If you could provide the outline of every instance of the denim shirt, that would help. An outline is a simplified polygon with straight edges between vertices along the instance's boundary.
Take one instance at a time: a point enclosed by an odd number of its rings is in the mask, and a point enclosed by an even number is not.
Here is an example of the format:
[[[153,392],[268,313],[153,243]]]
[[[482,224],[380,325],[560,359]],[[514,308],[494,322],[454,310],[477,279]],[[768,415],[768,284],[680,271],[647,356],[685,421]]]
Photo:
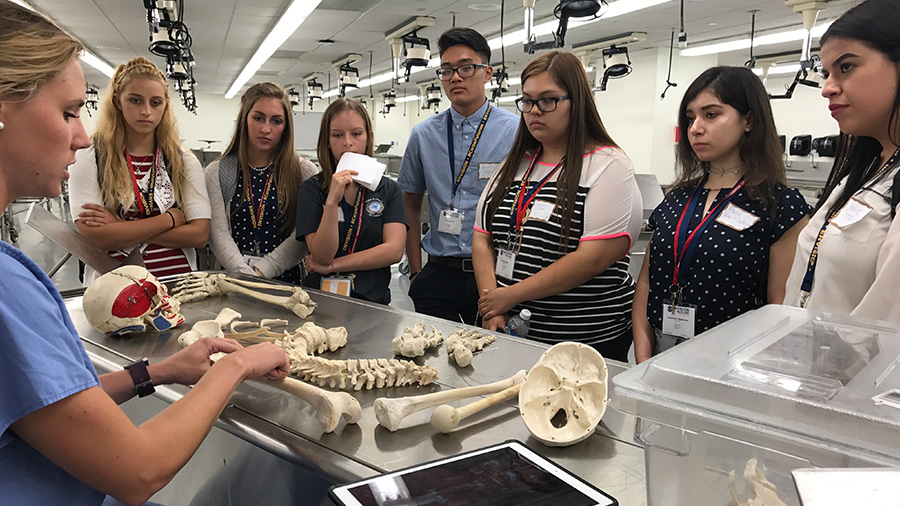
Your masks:
[[[431,256],[471,257],[471,246],[477,203],[491,174],[479,171],[479,164],[499,164],[507,155],[512,145],[519,123],[519,116],[495,106],[492,110],[454,200],[454,207],[464,214],[460,235],[437,232],[441,210],[449,208],[454,184],[476,132],[489,104],[487,100],[472,116],[464,117],[452,107],[416,125],[412,131],[402,161],[398,181],[401,191],[417,194],[428,193],[430,228],[421,242],[425,250]],[[450,115],[453,127],[454,167],[450,168],[447,140],[447,115]]]

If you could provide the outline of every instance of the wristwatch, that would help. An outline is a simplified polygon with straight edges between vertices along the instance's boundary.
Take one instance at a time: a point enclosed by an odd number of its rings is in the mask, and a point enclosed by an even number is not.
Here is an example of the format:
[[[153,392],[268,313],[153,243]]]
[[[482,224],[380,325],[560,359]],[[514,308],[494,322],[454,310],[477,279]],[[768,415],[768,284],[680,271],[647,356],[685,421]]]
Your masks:
[[[155,389],[147,368],[149,363],[147,358],[144,358],[124,367],[129,371],[135,386],[135,390],[139,397],[145,397],[154,393]]]

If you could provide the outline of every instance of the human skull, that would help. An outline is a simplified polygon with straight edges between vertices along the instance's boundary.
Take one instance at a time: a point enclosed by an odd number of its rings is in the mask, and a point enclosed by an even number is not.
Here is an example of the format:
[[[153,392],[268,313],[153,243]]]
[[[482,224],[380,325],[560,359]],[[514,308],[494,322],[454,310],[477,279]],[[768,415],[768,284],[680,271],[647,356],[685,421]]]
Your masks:
[[[546,351],[528,374],[521,388],[519,396],[519,410],[529,431],[546,446],[566,446],[577,443],[591,435],[605,412],[608,403],[607,390],[608,371],[603,357],[593,347],[573,342],[563,342],[555,345]]]
[[[95,280],[85,291],[83,299],[83,309],[88,322],[94,327],[108,335],[117,336],[128,333],[145,331],[148,323],[158,331],[163,331],[182,324],[185,318],[179,313],[180,303],[169,296],[165,287],[144,267],[130,265],[118,267]]]

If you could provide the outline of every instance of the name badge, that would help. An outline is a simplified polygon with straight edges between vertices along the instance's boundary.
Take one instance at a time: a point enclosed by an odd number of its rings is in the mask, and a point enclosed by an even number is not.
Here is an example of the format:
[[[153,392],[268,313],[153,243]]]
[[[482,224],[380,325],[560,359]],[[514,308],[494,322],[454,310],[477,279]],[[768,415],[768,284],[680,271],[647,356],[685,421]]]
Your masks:
[[[352,281],[350,277],[340,276],[333,276],[329,277],[322,277],[320,288],[323,291],[349,297],[351,293],[352,285]]]
[[[831,221],[832,224],[841,229],[858,222],[870,212],[871,212],[873,208],[855,198],[851,198],[847,203]]]
[[[243,257],[248,266],[252,268],[262,259],[262,257],[251,255],[244,254]]]
[[[458,210],[452,209],[443,209],[440,214],[438,228],[438,232],[455,235],[459,235],[461,231],[464,214]]]
[[[499,163],[479,163],[478,169],[479,175],[479,179],[486,180],[493,176],[493,175],[499,168],[501,164]]]
[[[343,209],[341,206],[338,206],[337,211],[338,222],[341,223],[345,221]]]
[[[511,250],[505,249],[500,249],[497,256],[496,262],[495,273],[496,275],[509,280],[513,279],[513,271],[516,255]]]
[[[761,218],[739,207],[730,202],[723,211],[716,217],[716,222],[729,227],[737,231],[742,231],[747,229],[754,225]]]
[[[549,221],[556,204],[547,201],[539,200],[535,200],[528,215],[528,219],[534,219],[545,222]]]
[[[663,322],[662,329],[663,333],[687,339],[694,338],[696,315],[696,307],[691,305],[673,305],[670,300],[665,300],[662,307]]]

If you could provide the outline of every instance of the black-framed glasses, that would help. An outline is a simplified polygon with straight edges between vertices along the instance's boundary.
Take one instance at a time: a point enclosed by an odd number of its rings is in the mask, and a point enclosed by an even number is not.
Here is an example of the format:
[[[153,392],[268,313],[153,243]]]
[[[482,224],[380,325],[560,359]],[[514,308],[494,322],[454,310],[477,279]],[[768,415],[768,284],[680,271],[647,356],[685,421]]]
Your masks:
[[[528,99],[520,97],[514,101],[519,111],[527,113],[531,112],[535,104],[541,112],[547,113],[555,111],[557,109],[559,101],[566,100],[570,98],[569,94],[558,97],[545,97],[535,100]]]
[[[437,69],[436,73],[440,80],[445,81],[451,80],[454,72],[458,74],[463,79],[474,76],[476,69],[489,67],[485,64],[467,64],[454,68],[445,68]]]

